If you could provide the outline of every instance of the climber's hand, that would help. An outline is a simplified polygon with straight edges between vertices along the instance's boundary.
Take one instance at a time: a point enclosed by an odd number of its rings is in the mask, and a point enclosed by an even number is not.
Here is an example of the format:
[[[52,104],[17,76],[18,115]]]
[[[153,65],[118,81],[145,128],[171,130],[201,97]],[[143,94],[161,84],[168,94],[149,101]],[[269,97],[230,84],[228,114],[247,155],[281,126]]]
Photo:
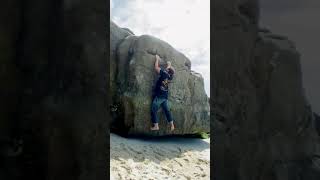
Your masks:
[[[156,56],[156,60],[154,66],[154,67],[157,73],[160,73],[160,68],[159,63],[160,59],[158,55],[156,54],[155,58]]]
[[[171,67],[171,62],[169,61],[167,61],[167,67]]]

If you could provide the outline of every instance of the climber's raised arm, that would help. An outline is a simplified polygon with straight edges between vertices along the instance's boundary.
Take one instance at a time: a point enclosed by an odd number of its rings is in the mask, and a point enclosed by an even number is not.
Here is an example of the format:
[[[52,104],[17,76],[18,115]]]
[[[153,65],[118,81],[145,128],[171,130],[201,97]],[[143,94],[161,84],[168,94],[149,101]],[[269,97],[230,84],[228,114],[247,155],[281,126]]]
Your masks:
[[[155,69],[157,73],[160,73],[160,69],[161,69],[159,65],[159,63],[160,57],[157,55],[155,55],[156,60],[154,66]]]

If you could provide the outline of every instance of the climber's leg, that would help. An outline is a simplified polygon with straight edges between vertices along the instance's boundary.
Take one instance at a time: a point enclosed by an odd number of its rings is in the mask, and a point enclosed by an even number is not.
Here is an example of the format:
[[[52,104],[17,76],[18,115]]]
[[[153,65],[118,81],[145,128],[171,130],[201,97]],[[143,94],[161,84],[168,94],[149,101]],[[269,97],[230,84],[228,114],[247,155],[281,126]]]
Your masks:
[[[155,97],[152,102],[151,109],[151,119],[153,126],[152,125],[151,130],[159,130],[158,122],[157,113],[158,110],[160,106],[159,101],[160,100],[156,97]]]
[[[168,100],[165,100],[161,105],[163,109],[166,116],[167,121],[169,122],[171,131],[175,130],[174,129],[174,126],[172,116],[168,106]]]

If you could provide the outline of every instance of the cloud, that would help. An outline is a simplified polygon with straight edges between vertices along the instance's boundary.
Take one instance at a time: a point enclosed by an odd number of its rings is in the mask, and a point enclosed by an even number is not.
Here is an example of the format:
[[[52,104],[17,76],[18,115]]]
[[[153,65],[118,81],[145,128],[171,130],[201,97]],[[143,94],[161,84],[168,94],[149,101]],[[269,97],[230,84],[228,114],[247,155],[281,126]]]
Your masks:
[[[110,0],[110,14],[113,14],[114,3],[113,0]]]
[[[148,34],[161,39],[167,42],[175,48],[186,55],[192,61],[192,69],[202,74],[204,78],[206,92],[210,97],[210,0],[132,0],[128,1],[122,0],[110,0],[113,8],[111,12],[111,19],[121,27],[126,27],[133,31],[137,35]]]

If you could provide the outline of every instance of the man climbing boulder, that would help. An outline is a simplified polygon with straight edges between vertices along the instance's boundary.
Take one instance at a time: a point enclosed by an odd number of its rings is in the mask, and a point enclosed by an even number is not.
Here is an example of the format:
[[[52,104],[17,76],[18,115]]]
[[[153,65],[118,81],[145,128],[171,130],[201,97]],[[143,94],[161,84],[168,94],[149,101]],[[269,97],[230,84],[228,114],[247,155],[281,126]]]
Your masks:
[[[152,125],[151,130],[159,130],[158,120],[157,116],[157,112],[161,105],[165,114],[167,120],[170,125],[170,130],[173,131],[174,129],[174,125],[172,116],[170,111],[168,107],[168,96],[169,84],[173,78],[174,73],[174,69],[171,65],[170,61],[167,62],[167,66],[164,70],[164,68],[160,68],[159,64],[160,58],[158,55],[155,56],[156,60],[154,66],[155,70],[160,76],[157,81],[156,84],[154,91],[154,94],[151,106],[151,115]]]
[[[209,100],[205,92],[203,77],[198,73],[191,70],[191,61],[183,54],[174,48],[168,43],[150,35],[144,35],[138,36],[134,35],[130,35],[113,23],[111,23],[110,36],[114,41],[111,42],[113,49],[110,49],[111,58],[110,59],[110,67],[113,73],[110,74],[112,94],[112,105],[113,109],[112,113],[113,119],[111,126],[114,132],[125,135],[133,135],[162,136],[175,134],[176,135],[192,134],[196,132],[209,132],[210,122],[210,113]],[[156,59],[156,55],[160,56],[158,65],[166,71],[167,61],[170,60],[171,67],[174,66],[174,77],[169,85],[168,98],[170,113],[172,115],[175,129],[171,132],[171,127],[165,128],[167,124],[167,120],[165,113],[157,114],[159,130],[151,131],[150,129],[152,117],[150,112],[155,95],[155,87],[160,74],[155,72],[154,67]],[[163,109],[160,104],[159,109]]]

